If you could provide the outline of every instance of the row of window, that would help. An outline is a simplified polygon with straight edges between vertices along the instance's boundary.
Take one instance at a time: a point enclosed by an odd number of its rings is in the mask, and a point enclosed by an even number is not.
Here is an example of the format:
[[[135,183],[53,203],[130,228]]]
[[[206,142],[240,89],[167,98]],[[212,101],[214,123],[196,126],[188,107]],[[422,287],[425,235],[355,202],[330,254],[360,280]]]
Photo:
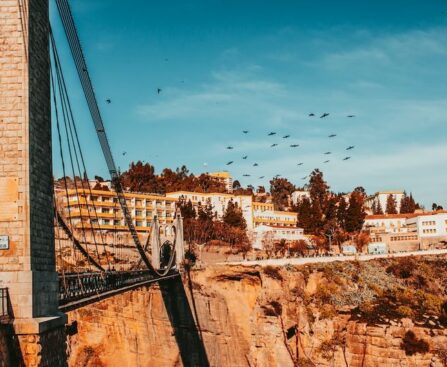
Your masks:
[[[414,240],[418,240],[418,237],[414,235],[409,235],[407,236],[401,236],[391,237],[391,241],[405,241]]]
[[[430,229],[423,229],[423,233],[426,234],[432,234],[437,232],[437,230],[432,228]]]
[[[436,225],[436,221],[423,221],[422,224],[424,226],[431,226]]]

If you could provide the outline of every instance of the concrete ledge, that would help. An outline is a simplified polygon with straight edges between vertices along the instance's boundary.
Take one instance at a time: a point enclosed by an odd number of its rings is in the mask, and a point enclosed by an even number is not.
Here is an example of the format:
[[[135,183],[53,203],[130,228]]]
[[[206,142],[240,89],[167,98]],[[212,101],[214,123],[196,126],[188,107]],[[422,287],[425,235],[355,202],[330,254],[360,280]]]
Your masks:
[[[14,320],[12,324],[14,329],[14,332],[19,335],[26,335],[33,334],[35,335],[44,333],[53,329],[59,328],[64,326],[67,322],[67,315],[61,313],[57,316],[51,317],[46,317],[27,319],[18,319]]]

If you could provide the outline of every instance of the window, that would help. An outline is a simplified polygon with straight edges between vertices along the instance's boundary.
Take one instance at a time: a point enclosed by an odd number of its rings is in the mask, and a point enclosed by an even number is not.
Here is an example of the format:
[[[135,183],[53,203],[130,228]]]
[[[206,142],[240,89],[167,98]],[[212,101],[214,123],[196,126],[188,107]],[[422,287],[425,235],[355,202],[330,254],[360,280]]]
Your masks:
[[[136,210],[135,214],[136,213],[135,215],[138,216],[142,216],[142,211],[140,210]]]
[[[117,226],[121,224],[119,220],[114,220],[113,224],[114,222],[114,226],[115,224]]]
[[[141,221],[136,221],[136,226],[140,226],[139,227],[143,226],[143,222]]]
[[[109,213],[109,208],[102,208],[102,213]]]
[[[109,225],[110,224],[110,220],[108,219],[103,219],[102,222],[104,225]]]
[[[96,219],[91,219],[91,224],[97,225],[98,224],[98,220]]]
[[[140,199],[136,200],[136,204],[137,206],[141,206],[142,204],[142,200],[138,200]]]

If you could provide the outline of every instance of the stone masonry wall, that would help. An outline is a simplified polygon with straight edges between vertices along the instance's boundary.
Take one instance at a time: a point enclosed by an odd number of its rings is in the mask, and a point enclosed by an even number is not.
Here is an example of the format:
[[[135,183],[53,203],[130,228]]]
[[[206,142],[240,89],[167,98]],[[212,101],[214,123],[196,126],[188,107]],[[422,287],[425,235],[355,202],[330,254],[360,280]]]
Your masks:
[[[28,318],[54,315],[57,311],[57,275],[55,271],[52,195],[52,167],[48,37],[49,28],[48,9],[48,0],[1,0],[0,5],[0,235],[9,236],[9,250],[0,250],[0,287],[9,287],[15,318]]]

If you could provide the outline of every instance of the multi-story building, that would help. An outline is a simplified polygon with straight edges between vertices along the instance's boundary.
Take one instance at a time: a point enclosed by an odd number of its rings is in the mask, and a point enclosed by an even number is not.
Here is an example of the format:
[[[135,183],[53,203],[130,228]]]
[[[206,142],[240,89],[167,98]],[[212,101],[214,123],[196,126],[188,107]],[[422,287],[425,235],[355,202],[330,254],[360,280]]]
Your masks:
[[[71,188],[68,192],[68,201],[65,195],[65,191],[58,192],[58,204],[62,204],[64,215],[70,223],[79,229],[83,228],[122,232],[127,232],[128,229],[115,191],[107,190],[81,189],[75,190]],[[174,221],[176,200],[172,198],[150,194],[125,192],[124,196],[131,215],[133,219],[133,224],[138,232],[146,233],[150,232],[152,223],[155,216],[158,218],[162,232],[168,228]]]
[[[297,213],[292,212],[278,211],[274,210],[274,205],[271,203],[267,203],[253,202],[252,208],[253,210],[253,228],[262,225],[270,226],[275,227],[297,227]]]
[[[191,202],[196,211],[199,206],[204,206],[211,204],[213,212],[216,214],[217,219],[222,219],[225,212],[230,201],[237,205],[242,211],[242,213],[247,223],[248,230],[252,228],[253,219],[252,206],[252,196],[248,195],[236,195],[224,193],[202,193],[183,191],[179,191],[175,192],[167,193],[166,196],[177,201],[182,198]]]
[[[253,231],[253,238],[252,242],[253,244],[253,248],[262,250],[276,242],[283,240],[287,243],[290,243],[294,241],[304,240],[310,244],[310,242],[304,234],[304,230],[302,228],[292,227],[284,227],[265,225],[258,225]],[[271,242],[269,244],[265,242]]]
[[[364,223],[364,228],[369,230],[373,232],[388,233],[398,233],[407,232],[408,230],[406,223],[407,219],[415,215],[416,214],[384,214],[382,215],[370,215],[366,216]]]
[[[429,213],[421,213],[407,220],[407,224],[409,232],[417,234],[421,242],[422,247],[430,246],[439,242],[447,240],[447,211],[436,211]]]
[[[233,179],[229,172],[225,171],[221,171],[223,172],[216,172],[208,173],[209,176],[217,179],[224,184],[226,189],[228,193],[232,193],[233,191]]]
[[[369,231],[372,243],[386,243],[390,252],[401,251],[409,251],[427,248],[447,240],[447,211],[437,211],[433,212],[426,212],[406,214],[398,214],[370,215],[365,218],[364,229]]]

